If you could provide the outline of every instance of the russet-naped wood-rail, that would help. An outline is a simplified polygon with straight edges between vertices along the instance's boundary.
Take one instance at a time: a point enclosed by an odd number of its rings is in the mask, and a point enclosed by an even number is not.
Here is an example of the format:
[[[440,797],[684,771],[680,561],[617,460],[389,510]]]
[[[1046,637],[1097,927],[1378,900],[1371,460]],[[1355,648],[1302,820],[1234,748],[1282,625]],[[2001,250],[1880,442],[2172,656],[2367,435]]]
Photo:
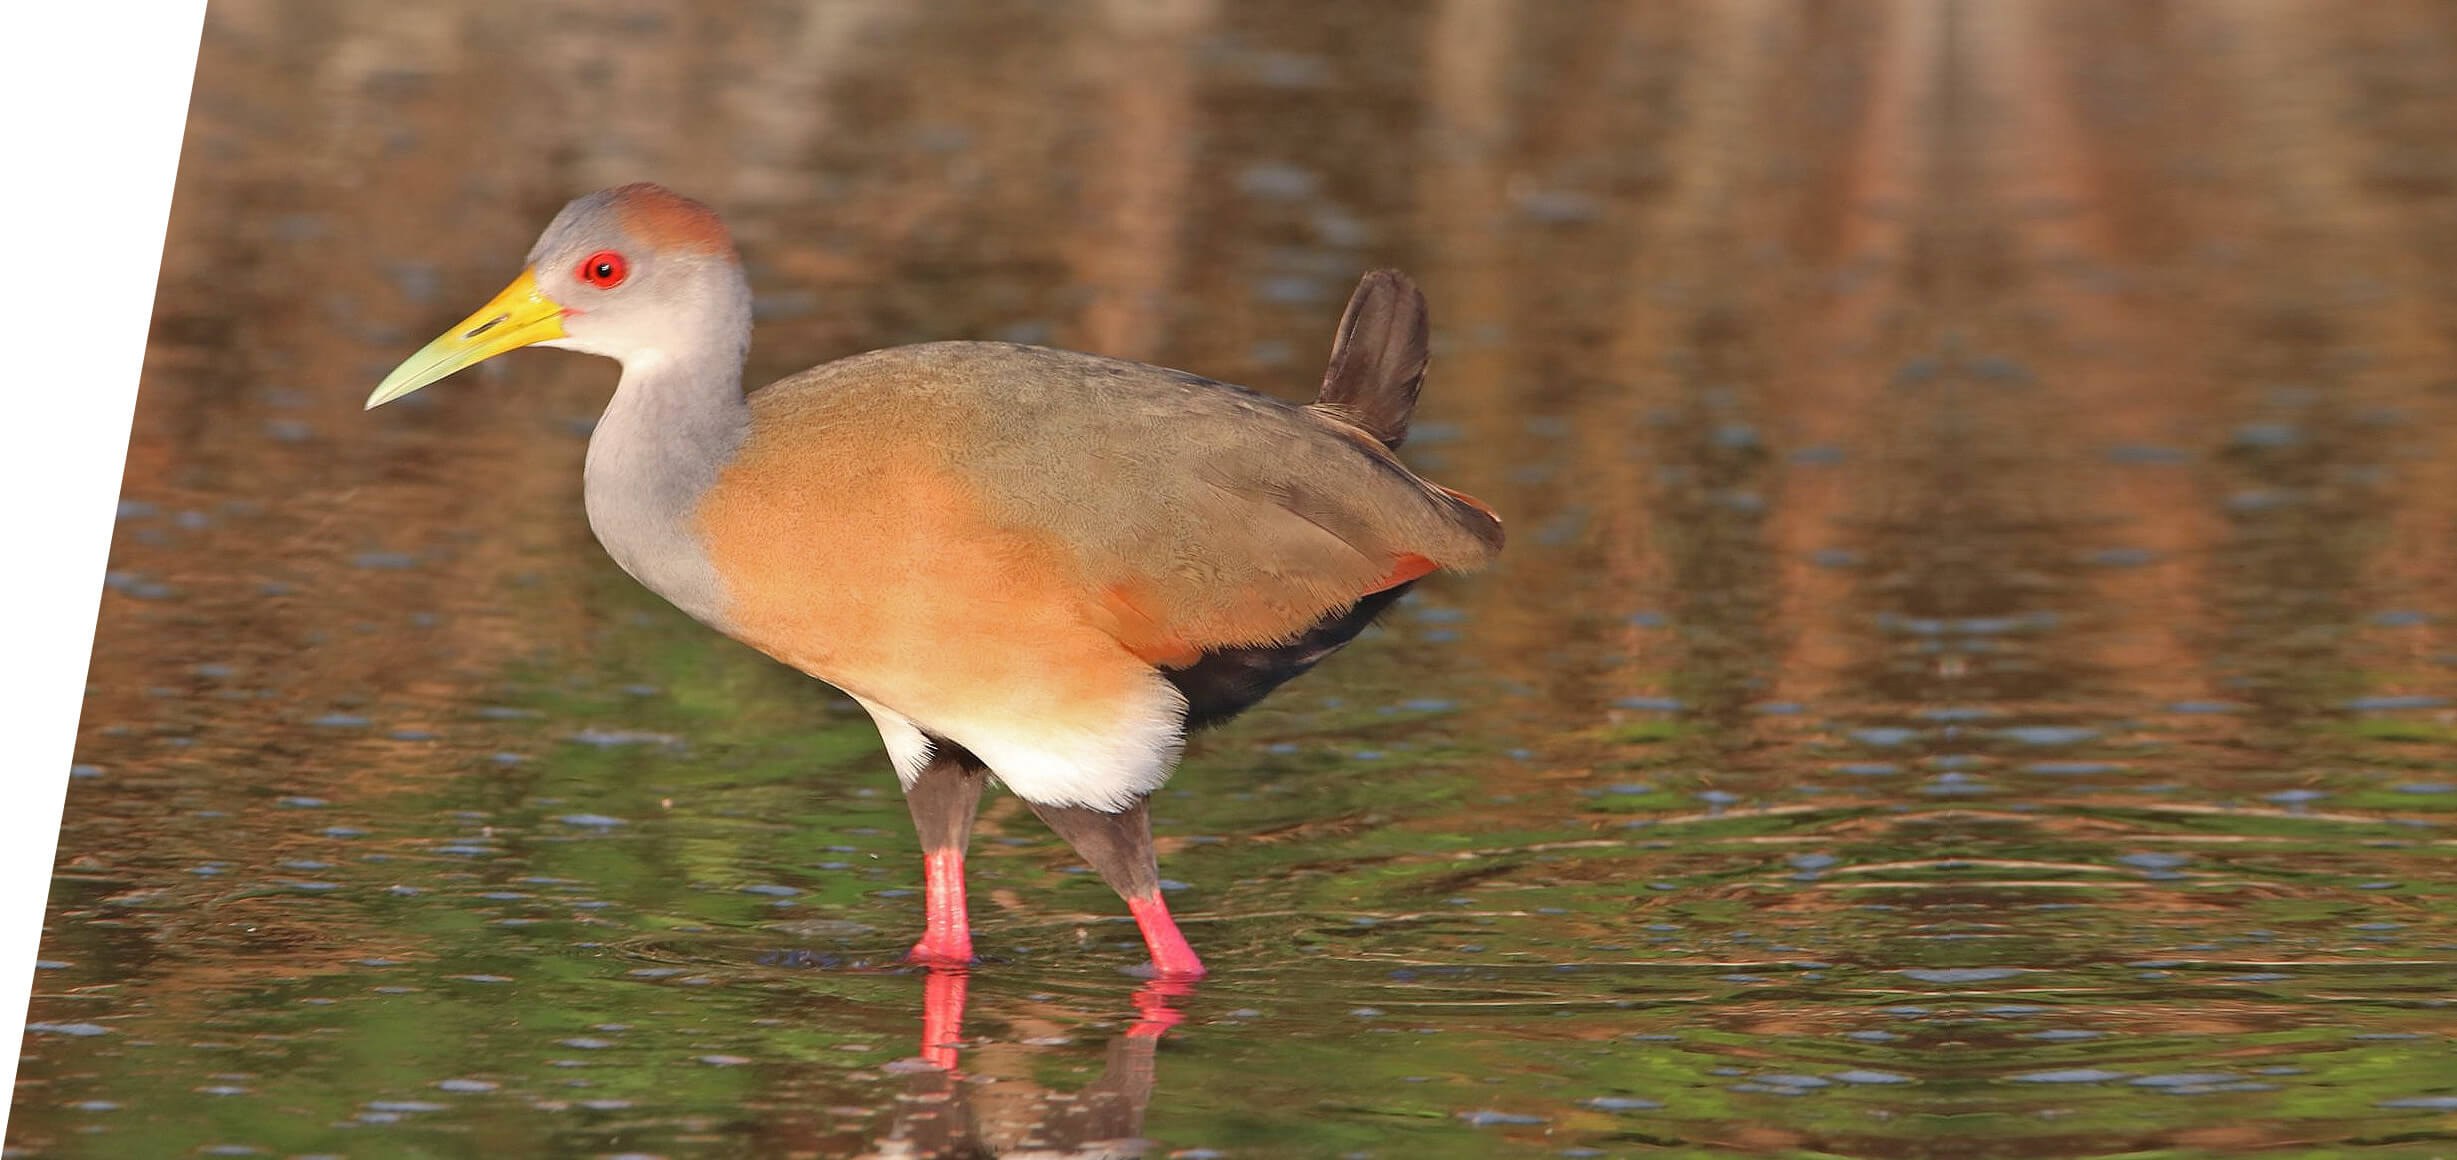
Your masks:
[[[508,289],[394,370],[367,400],[371,409],[503,351],[540,344],[615,358],[622,375],[586,450],[585,505],[593,532],[624,571],[698,620],[853,696],[874,718],[907,797],[925,854],[927,929],[912,955],[930,963],[971,961],[962,860],[985,777],[995,776],[1077,849],[1127,901],[1162,977],[1197,977],[1204,969],[1162,902],[1145,801],[1173,770],[1187,731],[1231,718],[1350,640],[1423,574],[1486,565],[1504,542],[1499,518],[1478,502],[1423,480],[1396,460],[1425,370],[1427,326],[1422,294],[1396,271],[1367,274],[1341,320],[1319,398],[1302,406],[1172,369],[1052,349],[997,342],[941,342],[885,349],[830,362],[747,393],[741,385],[752,320],[750,288],[725,227],[708,207],[654,185],[637,183],[574,200],[547,227]]]

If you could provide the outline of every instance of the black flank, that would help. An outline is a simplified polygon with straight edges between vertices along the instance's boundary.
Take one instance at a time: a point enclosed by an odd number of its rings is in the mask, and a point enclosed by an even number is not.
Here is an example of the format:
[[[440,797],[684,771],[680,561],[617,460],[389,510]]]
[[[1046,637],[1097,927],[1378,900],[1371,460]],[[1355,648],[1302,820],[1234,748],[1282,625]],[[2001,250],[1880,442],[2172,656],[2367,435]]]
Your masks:
[[[1185,695],[1189,705],[1186,725],[1188,732],[1225,722],[1263,699],[1280,685],[1300,675],[1349,642],[1416,582],[1411,581],[1369,594],[1347,608],[1330,613],[1289,642],[1275,645],[1225,648],[1206,652],[1193,665],[1159,670]]]

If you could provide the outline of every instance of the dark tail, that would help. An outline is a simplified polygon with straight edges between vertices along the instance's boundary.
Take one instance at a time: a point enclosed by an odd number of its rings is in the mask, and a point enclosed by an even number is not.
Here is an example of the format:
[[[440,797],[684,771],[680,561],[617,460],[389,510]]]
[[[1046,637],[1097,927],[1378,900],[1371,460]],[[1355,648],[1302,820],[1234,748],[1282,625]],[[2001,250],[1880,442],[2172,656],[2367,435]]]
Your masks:
[[[1365,431],[1394,450],[1404,441],[1427,367],[1430,327],[1424,295],[1405,274],[1388,269],[1369,272],[1362,278],[1341,319],[1319,396],[1312,406]]]
[[[1289,642],[1275,645],[1218,648],[1204,653],[1196,663],[1183,668],[1161,670],[1163,676],[1174,684],[1189,701],[1186,728],[1189,732],[1222,723],[1254,705],[1282,684],[1306,672],[1353,639],[1416,582],[1410,581],[1363,596],[1355,605],[1330,612]]]
[[[1363,431],[1394,451],[1404,442],[1428,362],[1429,326],[1425,298],[1412,281],[1397,270],[1376,270],[1363,276],[1341,319],[1319,396],[1310,407]],[[1211,649],[1189,666],[1160,670],[1188,699],[1187,729],[1208,727],[1233,717],[1351,641],[1416,582],[1412,579],[1364,595],[1348,607],[1331,610],[1294,638],[1277,644]],[[1460,525],[1498,551],[1501,537],[1499,519],[1473,499],[1437,487],[1460,515]],[[1429,558],[1410,557],[1430,568]]]

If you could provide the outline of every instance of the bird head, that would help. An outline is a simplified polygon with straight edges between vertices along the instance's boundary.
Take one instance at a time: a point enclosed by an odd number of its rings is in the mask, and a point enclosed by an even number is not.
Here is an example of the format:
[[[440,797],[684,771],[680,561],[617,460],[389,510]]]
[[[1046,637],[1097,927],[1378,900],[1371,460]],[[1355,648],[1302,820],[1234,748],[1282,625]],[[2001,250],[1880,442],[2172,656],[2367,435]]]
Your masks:
[[[727,229],[709,207],[653,184],[639,183],[593,193],[569,203],[546,228],[528,254],[525,271],[496,297],[403,362],[369,395],[367,409],[393,401],[478,362],[520,347],[538,345],[603,355],[632,367],[708,346],[713,337],[736,339],[736,366],[747,343],[748,293]]]

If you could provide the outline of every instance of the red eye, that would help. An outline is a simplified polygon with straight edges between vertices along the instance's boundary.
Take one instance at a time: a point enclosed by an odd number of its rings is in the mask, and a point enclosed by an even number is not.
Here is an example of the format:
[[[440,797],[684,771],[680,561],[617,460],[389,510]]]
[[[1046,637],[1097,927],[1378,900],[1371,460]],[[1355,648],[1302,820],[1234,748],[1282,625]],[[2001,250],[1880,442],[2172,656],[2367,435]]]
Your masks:
[[[627,263],[619,253],[610,250],[595,253],[580,263],[576,270],[576,275],[580,280],[602,289],[611,289],[623,282],[627,274]]]

